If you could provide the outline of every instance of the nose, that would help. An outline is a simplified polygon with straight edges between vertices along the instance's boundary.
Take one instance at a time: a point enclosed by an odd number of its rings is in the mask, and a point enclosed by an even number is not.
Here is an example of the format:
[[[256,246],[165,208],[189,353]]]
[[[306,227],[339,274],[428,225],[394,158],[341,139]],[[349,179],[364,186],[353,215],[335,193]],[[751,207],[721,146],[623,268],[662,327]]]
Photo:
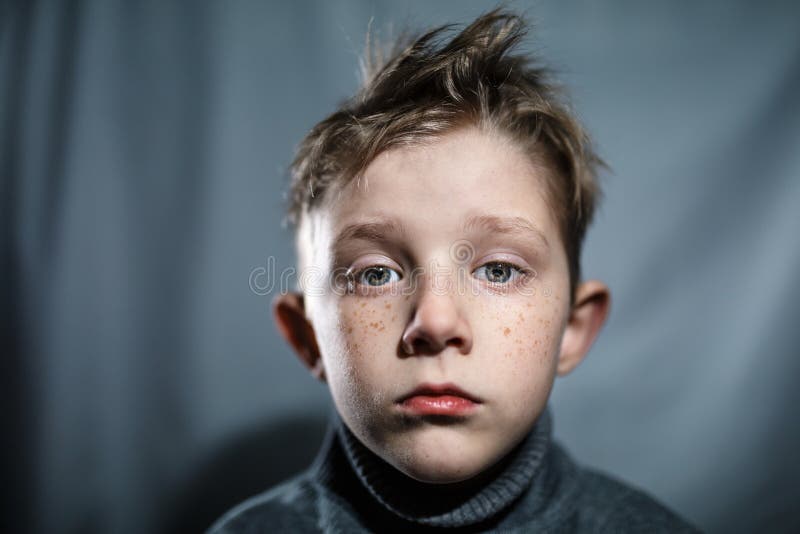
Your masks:
[[[410,355],[431,355],[440,353],[449,346],[455,347],[463,354],[468,354],[472,348],[472,332],[469,324],[450,292],[444,292],[428,287],[421,290],[416,303],[412,319],[404,331],[401,342],[403,353]]]

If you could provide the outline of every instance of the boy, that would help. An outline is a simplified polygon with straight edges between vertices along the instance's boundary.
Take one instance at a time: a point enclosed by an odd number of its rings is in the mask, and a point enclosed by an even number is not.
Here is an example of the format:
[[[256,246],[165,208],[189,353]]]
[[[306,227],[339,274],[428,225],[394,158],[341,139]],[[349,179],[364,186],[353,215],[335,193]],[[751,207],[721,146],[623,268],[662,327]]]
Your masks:
[[[381,65],[368,65],[363,89],[307,135],[294,162],[290,216],[295,223],[303,292],[280,295],[274,303],[277,326],[306,366],[330,388],[336,411],[321,451],[309,470],[230,511],[212,528],[212,532],[309,531],[487,531],[670,532],[693,531],[692,527],[642,492],[579,465],[551,438],[551,417],[547,402],[555,376],[568,374],[585,356],[609,313],[609,290],[599,281],[580,281],[580,248],[599,193],[595,172],[601,162],[542,69],[511,50],[525,34],[519,17],[497,10],[482,16],[449,41],[443,39],[446,28],[435,29],[396,51]]]

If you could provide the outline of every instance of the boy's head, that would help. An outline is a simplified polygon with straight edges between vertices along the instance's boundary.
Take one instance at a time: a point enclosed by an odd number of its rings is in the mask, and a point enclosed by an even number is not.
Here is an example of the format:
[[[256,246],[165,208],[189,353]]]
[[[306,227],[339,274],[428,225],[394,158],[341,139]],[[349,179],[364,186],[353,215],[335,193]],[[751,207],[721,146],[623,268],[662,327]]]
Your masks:
[[[525,33],[519,18],[496,11],[481,17],[447,43],[441,27],[394,51],[384,63],[367,66],[365,87],[338,111],[316,126],[304,140],[294,163],[291,216],[295,223],[303,293],[280,295],[275,304],[277,325],[306,365],[330,387],[334,403],[347,426],[372,451],[409,476],[426,482],[447,483],[471,479],[489,470],[525,436],[545,406],[556,374],[567,374],[584,358],[608,312],[609,293],[600,281],[580,282],[580,247],[598,195],[595,171],[599,163],[578,123],[569,115],[542,68],[510,52]]]

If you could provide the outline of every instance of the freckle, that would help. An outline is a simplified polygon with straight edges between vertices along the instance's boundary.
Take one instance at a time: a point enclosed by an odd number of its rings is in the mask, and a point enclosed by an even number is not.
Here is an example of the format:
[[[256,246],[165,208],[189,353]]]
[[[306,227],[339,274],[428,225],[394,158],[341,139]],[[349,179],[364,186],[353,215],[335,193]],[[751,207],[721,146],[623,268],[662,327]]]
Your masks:
[[[349,334],[353,332],[353,327],[348,327],[347,332]]]
[[[397,317],[397,315],[395,314],[391,317],[391,321],[395,321]]]
[[[503,329],[504,336],[508,336],[510,333],[510,328],[507,327]]]
[[[387,303],[385,306],[385,309],[391,309],[391,303]]]
[[[366,302],[362,302],[361,305],[362,308],[366,306]]]

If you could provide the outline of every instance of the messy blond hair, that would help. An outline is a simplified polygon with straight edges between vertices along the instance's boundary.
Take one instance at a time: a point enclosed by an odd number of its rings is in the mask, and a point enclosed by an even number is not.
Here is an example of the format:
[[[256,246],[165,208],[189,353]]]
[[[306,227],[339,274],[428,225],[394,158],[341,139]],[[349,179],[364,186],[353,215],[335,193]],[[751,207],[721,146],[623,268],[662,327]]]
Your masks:
[[[580,252],[587,228],[591,222],[600,193],[596,171],[603,164],[592,148],[589,138],[566,104],[562,91],[553,81],[550,71],[528,55],[511,53],[526,34],[526,24],[519,16],[497,9],[481,16],[448,41],[453,26],[440,26],[414,38],[401,37],[386,55],[369,45],[362,65],[364,81],[359,91],[336,111],[313,128],[301,143],[291,167],[289,221],[298,224],[303,216],[318,206],[331,188],[340,186],[359,176],[379,153],[399,145],[417,144],[469,124],[504,133],[519,144],[533,160],[547,168],[549,201],[559,228],[569,264],[571,298],[580,279]]]

